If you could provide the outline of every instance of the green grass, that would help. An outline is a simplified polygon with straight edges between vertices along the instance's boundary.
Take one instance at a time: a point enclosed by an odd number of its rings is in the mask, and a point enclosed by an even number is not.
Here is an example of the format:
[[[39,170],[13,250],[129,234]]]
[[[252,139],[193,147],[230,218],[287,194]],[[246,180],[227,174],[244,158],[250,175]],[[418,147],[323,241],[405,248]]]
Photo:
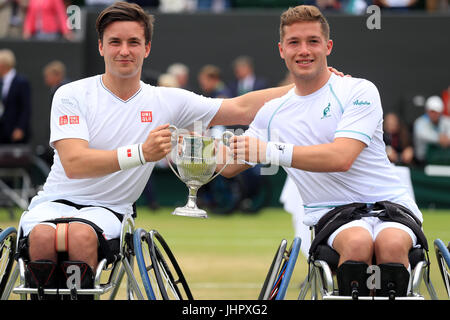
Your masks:
[[[287,239],[290,245],[294,235],[290,215],[281,209],[277,208],[269,208],[253,215],[238,213],[229,216],[211,215],[208,219],[198,219],[171,215],[171,208],[165,208],[155,211],[150,211],[144,208],[139,208],[136,223],[136,228],[142,228],[146,230],[157,229],[163,236],[175,255],[185,275],[195,299],[257,299],[262,285],[275,252],[283,238]],[[424,210],[424,229],[430,244],[431,278],[438,295],[442,300],[446,297],[442,279],[436,264],[436,260],[432,243],[438,237],[446,243],[450,240],[450,210],[438,210],[430,211]],[[307,274],[306,259],[300,254],[291,280],[286,299],[296,299],[299,292],[299,286]],[[18,226],[18,218],[11,221],[6,211],[0,209],[0,227]],[[421,292],[427,297],[425,286]],[[16,211],[16,216],[20,217],[20,211]]]

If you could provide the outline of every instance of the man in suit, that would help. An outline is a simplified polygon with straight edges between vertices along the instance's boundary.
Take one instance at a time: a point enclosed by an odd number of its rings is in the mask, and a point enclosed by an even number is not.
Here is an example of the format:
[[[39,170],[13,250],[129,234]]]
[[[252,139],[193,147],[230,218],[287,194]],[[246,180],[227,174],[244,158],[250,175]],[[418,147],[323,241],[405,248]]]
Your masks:
[[[253,62],[251,58],[247,56],[240,56],[234,60],[233,65],[233,69],[236,80],[229,84],[229,88],[233,96],[233,97],[241,95],[251,91],[267,88],[267,82],[262,78],[256,76],[254,72],[254,67]]]
[[[1,98],[0,113],[0,144],[17,143],[28,143],[30,127],[31,107],[31,87],[29,81],[24,77],[16,72],[15,65],[15,57],[13,51],[6,49],[0,50],[0,94]]]

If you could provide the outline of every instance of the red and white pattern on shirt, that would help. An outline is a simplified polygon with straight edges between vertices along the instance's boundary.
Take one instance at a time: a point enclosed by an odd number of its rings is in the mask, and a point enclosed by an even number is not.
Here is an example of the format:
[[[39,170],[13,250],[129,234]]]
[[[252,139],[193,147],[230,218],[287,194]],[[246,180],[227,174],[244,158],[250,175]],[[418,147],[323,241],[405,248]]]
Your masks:
[[[141,122],[152,122],[152,111],[141,111]]]

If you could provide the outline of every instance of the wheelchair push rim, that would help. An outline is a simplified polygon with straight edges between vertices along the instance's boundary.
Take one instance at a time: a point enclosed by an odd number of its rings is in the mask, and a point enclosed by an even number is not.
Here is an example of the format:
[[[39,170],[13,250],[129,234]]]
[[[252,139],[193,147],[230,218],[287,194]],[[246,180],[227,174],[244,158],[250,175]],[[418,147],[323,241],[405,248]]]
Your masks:
[[[450,255],[449,248],[445,246],[444,242],[440,239],[436,239],[434,242],[435,251],[437,260],[437,262],[448,296],[450,299]]]
[[[155,230],[151,230],[146,236],[149,244],[150,252],[150,257],[152,261],[153,268],[159,289],[163,299],[168,300],[172,298],[182,300],[186,299],[190,300],[194,299],[186,280],[174,255],[163,237]],[[179,283],[184,292],[184,296],[180,288]],[[171,292],[172,297],[168,296]],[[174,276],[178,276],[176,280]]]

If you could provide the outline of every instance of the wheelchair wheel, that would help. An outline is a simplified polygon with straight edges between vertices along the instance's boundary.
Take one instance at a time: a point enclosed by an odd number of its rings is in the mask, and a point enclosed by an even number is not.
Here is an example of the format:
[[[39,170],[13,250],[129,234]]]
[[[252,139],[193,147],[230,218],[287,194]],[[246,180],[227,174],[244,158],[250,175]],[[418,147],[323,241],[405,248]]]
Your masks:
[[[438,264],[444,283],[449,299],[450,297],[450,249],[446,247],[442,240],[438,239],[437,238],[434,242],[435,251]],[[449,246],[450,248],[450,243],[449,242]]]
[[[260,293],[258,300],[267,300],[273,287],[278,271],[282,262],[283,256],[286,250],[287,244],[287,240],[283,239],[280,244],[277,250],[273,259],[267,275]]]
[[[164,300],[186,300],[184,299],[192,300],[194,299],[181,269],[168,245],[160,234],[156,230],[152,230],[146,235],[150,250],[150,257],[152,262],[153,270],[161,295]]]
[[[141,277],[143,286],[147,296],[148,300],[156,300],[155,292],[154,292],[152,284],[156,286],[156,280],[150,277],[150,271],[153,267],[150,257],[150,250],[148,246],[147,237],[146,238],[147,232],[140,228],[135,231],[133,237],[133,241],[136,260]]]
[[[17,231],[14,227],[10,227],[0,232],[0,297],[4,291],[8,281],[12,267],[14,263],[14,257],[16,245]]]
[[[285,240],[282,241],[275,257],[269,270],[269,272],[260,295],[260,299],[277,300],[283,300],[286,294],[289,283],[299,254],[301,243],[301,239],[297,237],[293,241],[288,251],[285,250],[286,246]]]

